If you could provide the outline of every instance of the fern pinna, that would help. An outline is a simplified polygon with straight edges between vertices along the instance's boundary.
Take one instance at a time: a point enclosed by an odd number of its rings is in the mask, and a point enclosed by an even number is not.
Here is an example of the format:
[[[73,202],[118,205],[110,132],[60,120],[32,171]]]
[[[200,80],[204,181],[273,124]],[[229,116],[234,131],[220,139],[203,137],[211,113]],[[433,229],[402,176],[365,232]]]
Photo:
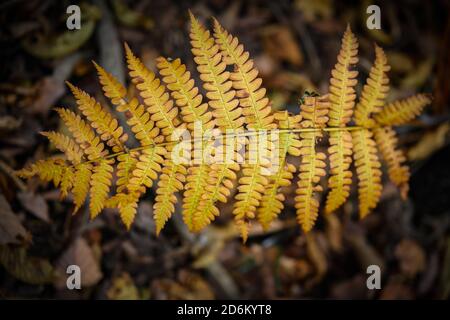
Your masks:
[[[128,135],[110,111],[85,92],[69,83],[81,114],[62,108],[55,109],[70,132],[72,137],[56,132],[41,132],[65,155],[38,161],[17,173],[20,177],[29,178],[35,175],[60,187],[63,198],[72,193],[76,212],[90,195],[89,207],[92,219],[105,208],[117,208],[125,225],[130,228],[135,216],[139,200],[151,186],[155,188],[154,213],[158,234],[175,211],[177,192],[183,193],[182,208],[183,219],[191,231],[199,232],[220,214],[218,202],[227,202],[235,192],[234,215],[236,224],[245,242],[252,221],[257,219],[266,230],[283,209],[285,197],[281,189],[297,181],[295,204],[298,221],[305,233],[312,229],[319,213],[320,196],[323,191],[323,179],[329,172],[325,214],[335,212],[349,197],[352,180],[351,164],[354,163],[358,184],[360,217],[366,216],[379,202],[382,189],[381,156],[387,165],[389,178],[399,187],[402,197],[407,197],[409,174],[405,156],[397,147],[398,141],[393,127],[404,124],[416,117],[432,99],[424,93],[386,105],[385,101],[389,88],[387,73],[390,68],[383,50],[375,44],[375,60],[358,101],[356,97],[358,41],[348,25],[336,63],[331,73],[329,92],[321,96],[309,96],[302,100],[296,115],[283,111],[273,111],[253,61],[238,39],[227,32],[215,19],[212,34],[191,14],[191,37],[192,52],[203,90],[197,87],[190,73],[180,59],[157,58],[158,75],[147,69],[126,44],[125,51],[131,81],[138,90],[139,96],[130,97],[125,87],[99,65],[95,64],[104,93],[118,112],[126,113],[127,123],[140,146],[131,148],[127,144]],[[318,151],[317,141],[328,137],[328,154]],[[289,157],[301,157],[298,168],[289,161]]]

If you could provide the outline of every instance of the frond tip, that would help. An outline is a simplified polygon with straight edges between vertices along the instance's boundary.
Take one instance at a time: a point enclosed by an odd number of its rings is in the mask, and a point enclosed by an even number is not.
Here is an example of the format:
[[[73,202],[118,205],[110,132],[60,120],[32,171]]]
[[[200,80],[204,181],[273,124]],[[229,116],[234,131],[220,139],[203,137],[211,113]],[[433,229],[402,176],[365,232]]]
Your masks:
[[[417,116],[422,113],[425,106],[431,103],[432,99],[430,95],[426,94],[417,94],[406,99],[396,101],[385,106],[383,110],[376,115],[375,114],[375,119],[378,124],[384,126],[397,126],[405,124],[412,120]]]

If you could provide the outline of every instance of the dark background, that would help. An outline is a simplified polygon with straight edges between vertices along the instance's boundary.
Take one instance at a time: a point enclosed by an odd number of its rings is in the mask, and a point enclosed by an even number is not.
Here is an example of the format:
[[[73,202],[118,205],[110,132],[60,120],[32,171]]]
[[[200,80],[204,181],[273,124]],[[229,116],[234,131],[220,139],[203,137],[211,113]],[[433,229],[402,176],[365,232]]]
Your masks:
[[[448,120],[450,79],[450,26],[448,1],[237,1],[130,1],[122,0],[86,2],[9,0],[0,2],[0,199],[0,227],[5,212],[13,213],[26,231],[28,236],[13,245],[0,242],[0,298],[134,299],[289,298],[387,299],[448,298],[450,287],[450,244],[449,231],[450,157]],[[52,108],[59,106],[74,107],[75,103],[63,81],[68,80],[104,101],[91,60],[95,60],[127,84],[123,52],[123,41],[154,71],[157,56],[180,57],[192,72],[195,68],[190,50],[188,8],[209,27],[213,15],[242,42],[255,61],[275,108],[298,112],[298,100],[306,89],[326,93],[331,69],[334,65],[346,23],[350,24],[360,43],[359,78],[363,84],[373,60],[373,42],[385,48],[392,68],[389,101],[419,92],[433,93],[434,100],[422,116],[410,125],[399,128],[400,142],[410,159],[412,172],[410,199],[404,202],[393,185],[386,180],[381,202],[371,215],[362,221],[357,220],[357,196],[354,192],[347,204],[334,215],[327,218],[320,216],[315,229],[307,239],[296,224],[293,203],[295,182],[288,192],[286,209],[267,234],[255,227],[247,244],[243,245],[232,226],[231,201],[221,208],[221,217],[197,237],[187,234],[177,214],[159,237],[155,236],[152,215],[153,194],[150,190],[140,203],[138,217],[129,233],[113,211],[106,211],[94,221],[89,221],[87,209],[72,217],[70,201],[60,201],[58,191],[35,180],[24,183],[11,173],[28,163],[55,153],[38,131],[60,129],[60,122]],[[70,291],[65,288],[65,280],[55,279],[54,274],[64,274],[68,261],[80,264],[83,274],[82,291]],[[75,2],[81,5],[83,35],[76,39],[66,27],[66,7]],[[366,288],[366,267],[371,264],[382,265],[382,290],[370,291]],[[371,4],[380,5],[382,17],[382,31],[367,30],[365,8]]]

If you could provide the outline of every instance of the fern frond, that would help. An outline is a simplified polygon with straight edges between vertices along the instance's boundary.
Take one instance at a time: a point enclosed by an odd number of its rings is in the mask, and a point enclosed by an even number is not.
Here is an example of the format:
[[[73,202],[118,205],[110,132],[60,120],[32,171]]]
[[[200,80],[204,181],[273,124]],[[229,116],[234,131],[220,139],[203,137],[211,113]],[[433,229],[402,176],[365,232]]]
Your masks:
[[[128,119],[127,122],[135,136],[142,146],[150,145],[154,143],[160,132],[159,128],[154,126],[154,122],[150,120],[151,116],[134,96],[130,101],[127,100],[126,95],[126,88],[111,74],[95,63],[94,63],[97,70],[102,88],[106,97],[108,97],[117,108],[117,110],[126,114]],[[158,137],[158,143],[160,140]]]
[[[156,232],[158,236],[168,219],[170,218],[175,210],[175,204],[177,201],[175,194],[183,189],[187,171],[183,165],[174,164],[171,159],[166,159],[163,166],[156,191],[155,203],[153,207],[154,211],[154,217],[156,224]]]
[[[113,168],[112,165],[114,161],[112,160],[101,159],[95,167],[94,165],[93,172],[91,177],[90,186],[90,202],[89,206],[91,218],[94,218],[101,212],[105,205],[111,185]]]
[[[214,19],[214,35],[216,42],[219,46],[226,64],[233,64],[236,66],[235,71],[231,73],[230,78],[232,81],[233,87],[236,91],[246,119],[247,128],[260,129],[275,129],[275,125],[269,100],[266,96],[266,90],[262,86],[262,79],[258,77],[258,72],[254,65],[253,60],[249,58],[249,53],[245,51],[243,45],[238,43],[238,39],[230,34]],[[194,17],[190,16],[193,23],[194,34],[200,39],[204,38],[209,36],[209,32],[202,29]]]
[[[348,25],[343,37],[340,51],[337,58],[337,62],[331,72],[330,86],[329,89],[330,94],[329,98],[330,102],[330,108],[328,125],[335,127],[345,126],[351,119],[355,103],[356,95],[354,87],[357,83],[357,78],[358,72],[350,69],[358,62],[357,52],[358,54],[358,41]]]
[[[157,62],[158,67],[163,80],[166,84],[176,104],[181,110],[181,115],[189,130],[194,131],[194,123],[197,122],[201,124],[202,128],[202,133],[208,129],[212,129],[215,125],[212,113],[208,109],[208,103],[202,103],[203,98],[190,75],[190,72],[186,70],[186,66],[178,59],[169,62],[166,58],[160,57]]]
[[[17,176],[28,179],[36,175],[43,181],[48,182],[52,181],[56,188],[58,187],[61,181],[63,172],[66,166],[63,159],[59,158],[52,158],[44,160],[39,160],[28,167],[23,169],[16,172]]]
[[[108,146],[112,147],[113,151],[116,152],[124,151],[126,148],[124,144],[128,139],[127,135],[119,124],[117,119],[115,118],[91,96],[82,90],[67,82],[68,85],[76,99],[78,108],[91,123],[92,127],[96,130],[102,140],[106,142]]]
[[[183,195],[183,219],[190,231],[198,231],[204,227],[206,216],[199,214],[198,209],[209,175],[211,169],[209,165],[203,164],[198,166],[189,167],[185,187],[185,191]]]
[[[388,166],[388,174],[390,179],[400,190],[401,195],[403,199],[406,199],[409,189],[409,181],[410,175],[409,168],[403,163],[406,162],[406,158],[403,152],[397,148],[398,142],[395,131],[391,127],[375,128],[375,141],[376,141],[380,152],[384,160]]]
[[[61,108],[57,108],[56,110],[68,129],[72,134],[75,140],[88,157],[89,160],[94,160],[102,157],[107,155],[108,153],[100,139],[94,132],[88,124],[78,115],[71,111],[67,109]]]
[[[280,192],[280,188],[290,186],[295,173],[296,169],[294,165],[288,163],[284,163],[284,166],[279,169],[275,175],[276,176],[271,177],[271,180],[266,188],[264,193],[261,199],[261,203],[258,209],[257,213],[257,217],[264,230],[268,230],[270,224],[280,213],[284,207],[283,203],[285,199],[284,193]]]
[[[129,72],[132,81],[140,92],[149,113],[152,115],[151,120],[155,122],[156,126],[161,129],[164,136],[169,137],[179,124],[179,120],[177,118],[178,110],[174,107],[173,102],[166,91],[164,86],[152,71],[148,70],[140,60],[134,55],[129,47],[125,44],[126,55],[128,64]]]
[[[133,176],[133,172],[136,167],[138,160],[138,152],[131,152],[119,155],[117,158],[118,162],[117,169],[117,183],[116,181],[117,188],[117,192],[121,193],[125,191],[128,187],[130,180]]]
[[[213,115],[216,121],[217,126],[223,131],[231,130],[230,132],[238,133],[243,130],[243,126],[245,119],[242,115],[242,109],[239,105],[239,101],[236,97],[236,91],[232,89],[232,81],[230,81],[230,72],[225,70],[227,65],[224,61],[219,47],[211,36],[209,31],[204,28],[191,13],[191,31],[190,35],[191,39],[192,51],[200,77],[203,81],[203,87],[207,91],[206,95],[209,99],[209,104],[213,110]],[[239,171],[240,167],[235,161],[228,159],[225,164],[212,165],[210,176],[206,190],[207,196],[199,208],[199,214],[205,215],[204,224],[209,224],[219,213],[217,209],[213,204],[217,201],[226,202],[233,184],[237,177],[235,172]],[[234,146],[228,143],[227,147],[232,148],[234,155],[231,157],[235,158],[243,146],[239,142]],[[224,155],[218,155],[219,158]]]
[[[223,60],[219,47],[211,36],[209,31],[204,28],[191,13],[191,30],[190,34],[191,40],[192,50],[199,74],[208,98],[210,107],[213,109],[213,113],[217,126],[223,130],[228,129],[237,130],[242,129],[244,121],[242,114],[242,109],[239,105],[239,101],[235,98],[236,92],[232,88],[232,83],[230,80],[230,72],[226,71],[226,64]]]
[[[405,124],[412,120],[420,114],[423,110],[426,105],[430,104],[432,100],[430,95],[426,94],[417,94],[405,99],[396,101],[385,106],[382,111],[375,115],[375,119],[378,124],[385,126],[396,126]]]
[[[375,45],[375,54],[376,56],[374,64],[371,69],[365,84],[360,98],[355,110],[354,118],[356,125],[371,128],[375,126],[375,121],[371,118],[372,114],[376,114],[381,111],[384,104],[384,100],[386,97],[389,90],[389,80],[386,73],[391,69],[387,62],[387,58],[382,48]]]
[[[378,204],[381,194],[382,189],[381,178],[382,173],[380,169],[381,165],[380,161],[378,158],[376,144],[372,137],[373,137],[373,133],[367,129],[363,129],[361,130],[353,131],[352,136],[354,145],[353,150],[355,165],[358,178],[359,206],[359,214],[362,219]]]
[[[334,127],[344,127],[350,121],[355,103],[356,96],[354,88],[357,82],[357,76],[358,72],[349,69],[359,61],[357,57],[358,45],[357,40],[348,25],[343,37],[340,53],[337,58],[337,62],[331,73],[330,85],[329,92],[330,108],[328,125]],[[352,174],[349,169],[352,159],[352,148],[351,133],[344,131],[332,131],[329,140],[330,144],[329,153],[331,174],[328,182],[330,189],[326,202],[326,212],[330,213],[336,210],[345,202],[349,195]]]
[[[326,157],[324,153],[316,151],[316,140],[323,137],[322,132],[319,131],[315,132],[304,132],[300,133],[301,143],[300,154],[302,158],[299,170],[299,175],[298,186],[296,190],[295,205],[297,212],[297,219],[304,232],[309,232],[314,225],[318,215],[319,202],[316,198],[316,193],[323,191],[322,187],[319,183],[321,178],[327,174],[325,170],[326,166],[325,161]],[[328,96],[320,97],[306,97],[304,106],[302,104],[300,113],[302,117],[301,126],[304,128],[319,128],[324,127],[328,120],[328,115],[330,104],[328,100]]]
[[[61,173],[60,194],[60,198],[62,199],[66,198],[69,192],[72,188],[74,184],[75,182],[76,184],[75,177],[75,173],[73,167],[69,166],[65,166],[67,167],[64,167],[62,173]]]
[[[269,229],[270,224],[280,213],[284,209],[283,201],[286,199],[280,189],[288,186],[292,183],[293,175],[296,170],[295,166],[286,162],[286,159],[289,154],[293,156],[300,156],[300,151],[301,143],[298,134],[286,132],[280,132],[277,143],[278,147],[278,160],[278,170],[270,179],[269,184],[264,193],[261,200],[261,205],[257,211],[257,216],[258,220],[265,230]],[[301,119],[301,115],[291,116],[285,111],[281,111],[274,114],[274,117],[277,122],[279,129],[292,129],[299,128],[299,124]]]
[[[108,72],[95,62],[93,62],[98,74],[100,84],[102,85],[102,89],[106,97],[108,97],[115,106],[119,106],[126,103],[125,96],[126,98],[126,89],[112,74]]]
[[[167,151],[163,147],[155,145],[155,146],[149,147],[143,150],[138,160],[135,165],[135,168],[132,173],[133,177],[129,179],[128,186],[129,191],[142,193],[145,192],[145,188],[149,188],[153,185],[153,181],[157,179],[157,173],[161,171],[161,165],[164,161],[163,157]]]
[[[91,163],[82,163],[76,166],[74,181],[75,181],[72,191],[74,200],[75,207],[73,213],[75,214],[83,204],[89,192],[91,178],[92,176],[92,169],[93,167]]]
[[[53,131],[48,132],[41,132],[41,135],[47,137],[52,144],[59,150],[64,153],[68,160],[74,164],[79,164],[83,158],[84,154],[83,152],[76,142],[71,138],[63,134]]]
[[[130,102],[118,107],[118,111],[129,113],[129,118],[126,123],[130,126],[136,138],[142,146],[148,146],[163,141],[163,136],[159,136],[160,130],[150,118],[150,114],[145,110],[144,106],[138,103],[137,99],[133,98]]]
[[[116,208],[125,226],[130,229],[136,215],[139,199],[161,174],[155,191],[154,216],[158,235],[175,210],[176,193],[183,190],[183,220],[191,231],[197,232],[211,223],[220,212],[218,202],[224,203],[233,195],[238,177],[233,215],[242,237],[246,242],[252,222],[256,217],[265,230],[282,211],[285,198],[283,187],[291,185],[296,168],[289,160],[289,156],[301,157],[295,201],[297,219],[305,233],[311,230],[318,216],[321,179],[326,173],[326,155],[316,149],[317,140],[323,138],[323,132],[330,132],[328,154],[330,161],[329,191],[324,212],[329,213],[339,208],[348,198],[352,181],[351,163],[354,159],[359,185],[359,213],[362,218],[378,204],[382,190],[380,162],[377,156],[377,146],[388,166],[389,177],[400,189],[404,198],[408,191],[409,170],[405,164],[406,158],[397,147],[398,142],[392,126],[403,124],[413,119],[432,100],[430,95],[421,94],[383,106],[389,83],[387,76],[389,68],[384,51],[375,44],[375,59],[357,106],[355,91],[357,72],[351,68],[357,63],[358,42],[348,26],[345,32],[337,61],[331,73],[329,96],[320,96],[306,92],[302,98],[300,115],[292,115],[287,112],[273,112],[254,63],[238,39],[229,33],[214,19],[213,35],[190,13],[191,24],[190,37],[193,55],[207,100],[201,94],[185,64],[179,59],[157,58],[157,66],[161,80],[140,61],[125,43],[126,56],[130,77],[138,92],[134,98],[116,78],[94,62],[104,94],[119,112],[123,112],[132,134],[140,145],[130,150],[125,143],[128,137],[114,116],[91,96],[75,86],[68,84],[76,99],[81,115],[64,108],[56,109],[72,136],[51,131],[43,133],[66,157],[41,160],[16,173],[21,177],[29,178],[35,175],[60,187],[62,199],[72,191],[76,213],[88,197],[91,217],[97,216],[103,208]],[[114,179],[117,190],[109,194]],[[355,125],[349,125],[352,115]]]
[[[261,78],[258,78],[258,72],[249,56],[237,39],[231,35],[215,20],[214,23],[214,36],[216,43],[219,47],[225,63],[230,65],[235,64],[235,71],[231,73],[230,78],[234,89],[237,90],[237,94],[248,129],[261,130],[274,129],[276,126],[270,105],[269,99],[265,96],[266,90],[261,86],[262,82]],[[246,240],[248,233],[248,221],[254,218],[256,212],[269,181],[262,173],[271,163],[260,163],[259,156],[257,163],[250,165],[243,165],[243,175],[239,180],[238,193],[235,198],[237,201],[234,209],[235,219],[244,240]],[[194,33],[200,39],[209,37],[209,32],[204,30],[195,18],[191,17]]]
[[[346,131],[335,131],[330,132],[329,141],[330,147],[328,148],[330,168],[330,176],[328,180],[328,184],[330,191],[327,196],[325,211],[328,214],[333,212],[339,208],[346,200],[350,193],[350,186],[352,182],[352,173],[349,169],[352,161],[352,147],[353,149],[352,137],[350,133]]]
[[[202,103],[203,98],[190,75],[190,72],[186,70],[186,66],[178,59],[170,61],[162,57],[158,59],[158,67],[165,83],[166,83],[176,104],[181,110],[181,115],[189,130],[194,133],[196,123],[200,125],[199,132],[204,136],[213,129],[215,125],[215,121],[212,114],[208,109],[208,104]],[[208,215],[198,211],[201,201],[202,195],[208,184],[208,174],[211,169],[208,164],[203,164],[203,156],[201,156],[202,162],[200,165],[189,168],[183,198],[183,218],[190,230],[195,231],[199,231],[205,224]],[[205,150],[207,142],[202,141],[202,150]]]

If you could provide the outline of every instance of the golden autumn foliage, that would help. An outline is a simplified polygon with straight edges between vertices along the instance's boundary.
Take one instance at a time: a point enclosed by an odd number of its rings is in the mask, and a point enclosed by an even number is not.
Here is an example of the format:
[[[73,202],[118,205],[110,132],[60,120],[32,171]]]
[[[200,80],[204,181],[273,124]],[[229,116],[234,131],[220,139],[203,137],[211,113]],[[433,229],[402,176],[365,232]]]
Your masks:
[[[94,63],[105,95],[117,111],[124,113],[131,131],[139,145],[135,149],[127,145],[128,136],[114,114],[85,92],[69,83],[69,87],[75,97],[80,114],[64,108],[56,110],[72,136],[52,131],[41,133],[66,156],[40,160],[17,173],[20,177],[29,178],[35,175],[60,187],[62,198],[72,192],[76,213],[89,195],[89,210],[93,219],[105,208],[117,208],[124,223],[129,229],[135,217],[139,200],[149,188],[155,188],[154,215],[158,234],[175,211],[178,192],[182,193],[182,218],[191,231],[198,232],[212,222],[220,213],[218,202],[226,203],[234,195],[234,220],[245,242],[252,222],[257,219],[266,230],[283,209],[285,197],[281,189],[297,181],[295,204],[298,221],[305,233],[312,229],[319,214],[320,197],[324,191],[322,178],[329,181],[324,213],[333,213],[347,201],[352,183],[351,165],[354,164],[358,185],[360,218],[365,216],[378,204],[382,190],[382,172],[380,155],[387,165],[389,178],[399,187],[402,197],[407,197],[409,174],[405,156],[397,147],[398,141],[393,127],[404,124],[416,117],[431,100],[429,95],[419,94],[407,99],[386,104],[385,99],[389,89],[388,72],[390,68],[384,50],[375,44],[375,60],[359,98],[356,93],[358,41],[348,25],[336,63],[331,73],[329,92],[320,96],[309,96],[303,99],[297,115],[282,111],[274,112],[253,61],[238,39],[227,32],[215,18],[212,34],[191,14],[190,36],[193,56],[201,81],[202,91],[195,83],[191,74],[181,59],[157,58],[158,75],[146,68],[126,44],[125,49],[130,78],[140,96],[129,97],[126,87],[100,66]],[[189,132],[200,131],[203,137],[211,137],[215,129],[242,139],[232,139],[222,136],[224,145],[232,148],[232,158],[225,162],[209,162],[201,152],[200,161],[178,163],[171,154],[179,140],[173,136],[179,128]],[[276,132],[263,148],[267,151],[275,151],[277,161],[268,157],[258,157],[252,163],[249,150],[256,147],[250,136]],[[328,153],[318,151],[317,140],[328,139]],[[210,150],[210,140],[205,138],[200,141],[200,151]],[[298,168],[288,160],[292,157],[301,157]],[[225,154],[218,149],[211,153],[220,160]]]

